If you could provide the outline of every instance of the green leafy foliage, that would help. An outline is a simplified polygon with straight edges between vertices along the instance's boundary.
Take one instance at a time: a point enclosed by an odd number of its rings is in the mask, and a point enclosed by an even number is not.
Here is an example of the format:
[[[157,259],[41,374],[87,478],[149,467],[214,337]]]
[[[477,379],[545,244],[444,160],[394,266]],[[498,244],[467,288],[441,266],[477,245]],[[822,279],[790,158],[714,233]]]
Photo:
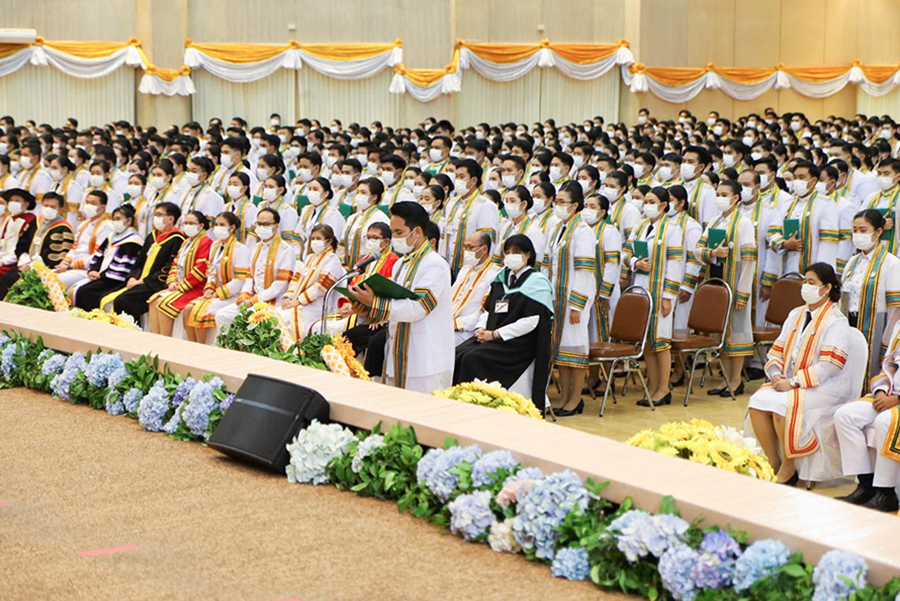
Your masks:
[[[18,280],[8,291],[4,301],[24,306],[51,311],[55,310],[54,309],[49,297],[49,292],[42,282],[39,275],[32,268],[24,272]]]
[[[327,371],[327,367],[321,357],[321,351],[324,346],[331,343],[331,337],[326,335],[311,335],[301,342],[294,343],[288,350],[281,350],[281,334],[276,317],[272,317],[250,324],[250,317],[254,312],[251,307],[243,307],[231,324],[221,329],[215,345],[223,348],[245,352],[304,366]]]

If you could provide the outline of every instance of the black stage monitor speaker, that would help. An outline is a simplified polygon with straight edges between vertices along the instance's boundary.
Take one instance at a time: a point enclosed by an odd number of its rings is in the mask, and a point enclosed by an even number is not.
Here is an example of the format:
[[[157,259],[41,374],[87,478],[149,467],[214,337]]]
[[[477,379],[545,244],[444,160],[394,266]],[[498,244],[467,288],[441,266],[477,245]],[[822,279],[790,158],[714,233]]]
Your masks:
[[[306,427],[315,419],[326,424],[329,418],[329,405],[323,396],[316,391],[299,385],[256,374],[250,374],[240,388],[233,403],[221,420],[208,445],[231,457],[253,463],[273,472],[283,473],[289,460],[286,446],[300,430]]]

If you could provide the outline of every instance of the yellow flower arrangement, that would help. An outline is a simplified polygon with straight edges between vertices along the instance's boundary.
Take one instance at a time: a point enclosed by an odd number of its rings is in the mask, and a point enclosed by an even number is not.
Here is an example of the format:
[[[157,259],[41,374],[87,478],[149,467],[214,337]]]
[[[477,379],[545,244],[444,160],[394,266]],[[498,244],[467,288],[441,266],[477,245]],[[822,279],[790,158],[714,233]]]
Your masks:
[[[488,382],[476,379],[472,382],[462,383],[448,389],[432,391],[432,395],[471,404],[494,408],[509,413],[514,413],[537,419],[543,419],[541,412],[537,409],[532,401],[519,394],[511,392],[503,388],[499,382]]]
[[[70,316],[111,325],[128,329],[139,330],[141,329],[130,315],[124,313],[120,314],[108,313],[98,308],[96,308],[89,312],[83,310],[79,308],[73,308],[67,312]]]
[[[629,445],[651,450],[668,456],[685,458],[693,462],[702,464],[768,481],[775,481],[775,475],[768,461],[752,439],[747,439],[734,429],[723,426],[717,427],[705,420],[693,419],[689,422],[675,422],[664,424],[658,431],[642,430],[627,441]]]
[[[38,275],[49,294],[49,298],[55,312],[64,312],[69,310],[69,300],[64,291],[57,274],[51,270],[41,261],[33,261],[31,267]]]
[[[372,380],[364,367],[357,359],[351,343],[341,335],[332,336],[331,345],[341,357],[349,370],[351,377],[367,381]]]

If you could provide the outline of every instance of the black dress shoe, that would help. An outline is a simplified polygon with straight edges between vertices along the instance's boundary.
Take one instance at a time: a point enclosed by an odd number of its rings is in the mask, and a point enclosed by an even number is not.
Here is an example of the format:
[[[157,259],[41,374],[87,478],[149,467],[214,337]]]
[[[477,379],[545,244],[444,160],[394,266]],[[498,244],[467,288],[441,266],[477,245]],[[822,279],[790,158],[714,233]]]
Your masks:
[[[879,488],[871,499],[864,503],[860,504],[860,506],[877,510],[883,512],[896,513],[900,507],[900,503],[894,489]]]
[[[582,388],[582,395],[589,395],[593,391],[595,391],[601,386],[602,382],[598,379],[593,383]]]
[[[658,400],[653,402],[653,407],[658,407],[664,405],[670,405],[672,396],[670,391],[665,396]],[[650,407],[650,401],[646,398],[637,402],[637,405],[643,407]]]
[[[722,396],[723,394],[728,395],[728,390],[726,386],[722,386],[724,387],[707,390],[707,396]]]
[[[685,384],[685,377],[683,374],[678,380],[674,382],[670,382],[670,387],[677,387],[684,386]]]
[[[764,370],[759,368],[749,368],[745,370],[748,380],[753,381],[763,379],[766,377]]]
[[[734,396],[738,396],[744,393],[744,384],[742,381],[734,391]],[[726,398],[730,398],[731,396],[727,388],[724,388],[719,396]]]
[[[799,474],[800,473],[796,472],[795,473],[791,478],[784,482],[779,482],[778,484],[794,487],[792,486],[796,486],[799,481]]]
[[[837,500],[857,505],[863,505],[872,499],[876,495],[876,490],[871,487],[866,487],[859,483],[857,487],[853,492],[848,495],[835,498]]]
[[[578,414],[582,414],[584,409],[584,402],[582,399],[576,407],[570,410],[561,409],[554,414],[558,417],[567,417],[572,416]]]

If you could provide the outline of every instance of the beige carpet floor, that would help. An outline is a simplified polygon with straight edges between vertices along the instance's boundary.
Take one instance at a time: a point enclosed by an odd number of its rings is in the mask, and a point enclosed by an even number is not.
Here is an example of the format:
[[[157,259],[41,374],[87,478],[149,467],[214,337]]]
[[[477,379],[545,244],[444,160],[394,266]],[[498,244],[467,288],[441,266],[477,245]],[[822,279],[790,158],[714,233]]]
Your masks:
[[[360,599],[399,600],[482,599],[551,600],[625,598],[600,592],[590,584],[553,579],[547,567],[469,543],[397,511],[395,505],[340,492],[329,486],[290,485],[283,476],[269,475],[227,460],[211,449],[143,431],[136,422],[20,389],[0,391],[0,600],[208,600]],[[77,553],[125,546],[140,549],[90,556]]]

